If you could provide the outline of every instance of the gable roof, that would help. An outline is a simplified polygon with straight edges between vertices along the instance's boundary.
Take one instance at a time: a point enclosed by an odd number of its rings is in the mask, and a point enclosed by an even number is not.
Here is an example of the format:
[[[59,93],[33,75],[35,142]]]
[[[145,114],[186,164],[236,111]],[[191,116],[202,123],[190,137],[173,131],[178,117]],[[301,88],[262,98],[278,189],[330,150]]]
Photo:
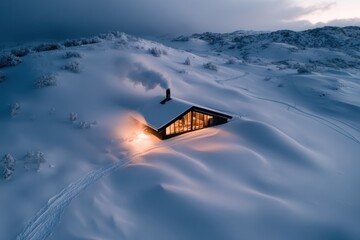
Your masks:
[[[188,103],[184,102],[178,99],[174,98],[170,100],[163,104],[159,103],[165,98],[162,96],[158,96],[151,100],[146,104],[139,109],[139,111],[143,116],[146,122],[145,124],[154,129],[157,130],[164,126],[171,121],[175,119],[182,114],[188,110],[193,106]]]
[[[232,117],[223,113],[206,108],[198,106],[188,102],[175,98],[171,98],[171,100],[167,101],[163,104],[159,103],[165,98],[163,96],[159,96],[152,99],[146,104],[139,109],[138,108],[138,112],[143,115],[145,122],[142,122],[155,130],[159,130],[166,125],[171,122],[184,113],[193,108],[201,110],[217,115],[231,119]]]

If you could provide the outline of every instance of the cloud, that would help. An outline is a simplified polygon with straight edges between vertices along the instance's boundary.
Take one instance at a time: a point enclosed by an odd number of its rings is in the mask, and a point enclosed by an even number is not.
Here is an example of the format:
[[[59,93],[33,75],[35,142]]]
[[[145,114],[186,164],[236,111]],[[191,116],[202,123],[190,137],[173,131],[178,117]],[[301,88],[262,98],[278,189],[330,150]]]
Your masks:
[[[308,14],[320,11],[322,12],[327,11],[331,9],[338,4],[335,2],[323,2],[321,3],[315,4],[310,6],[306,8],[305,9],[304,7],[305,11],[304,13]]]
[[[141,84],[147,91],[155,88],[159,86],[164,89],[167,89],[169,85],[169,81],[160,73],[153,70],[149,69],[144,66],[140,64],[137,64],[128,74],[127,76],[129,80],[135,84]]]
[[[80,37],[116,30],[139,36],[169,34],[173,35],[188,34],[207,31],[220,32],[228,32],[242,29],[247,30],[274,30],[282,28],[300,29],[310,24],[305,21],[295,21],[301,17],[316,11],[325,11],[335,3],[314,4],[309,7],[302,7],[298,4],[294,4],[294,0],[225,0],[221,1],[215,0],[133,0],[129,1],[123,0],[30,0],[23,1],[9,0],[1,0],[0,5],[0,41],[11,40],[15,41],[41,39],[58,39]]]
[[[347,26],[360,26],[360,18],[353,18],[349,19],[337,19],[327,22],[320,22],[315,24],[314,27],[332,26],[338,26],[342,27]]]

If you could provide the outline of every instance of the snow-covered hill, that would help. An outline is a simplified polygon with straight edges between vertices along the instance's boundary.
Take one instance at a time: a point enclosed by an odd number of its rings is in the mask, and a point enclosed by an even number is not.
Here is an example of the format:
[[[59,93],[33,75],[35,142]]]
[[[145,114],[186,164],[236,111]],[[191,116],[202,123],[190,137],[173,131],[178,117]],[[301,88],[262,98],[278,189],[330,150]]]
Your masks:
[[[287,30],[282,30],[274,32],[254,32],[240,31],[225,34],[211,33],[195,34],[189,37],[179,37],[174,41],[188,41],[191,39],[200,39],[209,43],[214,51],[221,52],[234,56],[245,61],[259,64],[262,63],[266,64],[270,63],[278,65],[280,67],[289,67],[295,69],[304,68],[311,71],[322,70],[329,68],[360,68],[360,27],[325,27],[298,32]]]
[[[360,140],[360,110],[359,29],[354,27],[316,29],[298,33],[286,31],[270,33],[239,32],[221,35],[209,33],[180,38],[174,41],[159,38],[157,42],[137,38],[121,33],[111,33],[88,39],[71,40],[51,44],[30,43],[25,46],[2,49],[0,67],[0,152],[5,179],[0,179],[0,239],[274,239],[359,239],[360,214],[359,170]],[[144,134],[129,116],[155,96],[162,95],[169,86],[174,97],[225,112],[235,117],[227,124],[201,130],[163,141]]]

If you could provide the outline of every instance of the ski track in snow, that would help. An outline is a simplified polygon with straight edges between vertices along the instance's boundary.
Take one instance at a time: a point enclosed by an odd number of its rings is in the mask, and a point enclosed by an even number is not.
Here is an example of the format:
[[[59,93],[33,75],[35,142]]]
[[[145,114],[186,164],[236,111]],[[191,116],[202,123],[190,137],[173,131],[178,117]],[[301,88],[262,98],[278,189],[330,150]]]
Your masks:
[[[348,131],[343,127],[340,126],[340,125],[333,122],[322,117],[305,111],[299,108],[288,103],[277,100],[269,99],[256,96],[251,96],[253,97],[262,100],[279,104],[284,105],[290,110],[292,109],[299,114],[314,120],[328,127],[342,135],[348,138],[358,144],[360,144],[360,140]],[[357,132],[358,132],[358,130],[350,125],[351,124],[346,124],[341,121],[332,118],[332,120],[345,125],[350,128]]]
[[[81,178],[74,182],[69,185],[58,194],[50,199],[45,207],[42,208],[26,225],[22,233],[18,235],[17,240],[46,239],[50,236],[53,230],[60,220],[61,216],[65,209],[70,203],[72,199],[78,195],[90,185],[119,168],[126,166],[130,161],[128,158],[120,162],[117,162],[112,164],[89,173]]]
[[[277,103],[285,106],[288,107],[288,110],[292,109],[296,111],[298,113],[304,116],[312,119],[330,128],[346,137],[350,139],[358,144],[360,144],[360,140],[344,128],[337,124],[320,116],[307,112],[299,108],[288,103],[277,100],[269,99],[256,96],[252,96],[254,97],[261,100]],[[346,124],[341,121],[332,118],[332,120],[345,125],[354,130],[358,132],[358,130],[350,125],[351,124]]]
[[[351,140],[360,145],[360,140],[348,131],[343,127],[342,128],[339,124],[342,124],[355,131],[359,134],[359,129],[358,129],[350,124],[340,120],[332,118],[331,117],[332,121],[331,121],[320,116],[308,112],[290,104],[289,103],[278,100],[260,97],[250,93],[248,89],[233,86],[233,87],[243,91],[244,94],[250,97],[265,101],[271,102],[279,104],[286,106],[288,110],[292,109],[299,114],[314,120],[328,127]],[[223,85],[223,83],[228,81],[233,80],[239,79],[247,75],[246,72],[244,75],[236,76],[235,77],[223,80],[214,80],[218,83]],[[235,113],[230,113],[233,115],[239,116],[239,114]],[[337,122],[338,124],[334,123],[333,121]]]
[[[241,75],[226,79],[220,80],[214,80],[218,83],[224,85],[224,83],[229,82],[227,81],[231,81],[242,78],[250,74],[247,72],[246,72]]]
[[[93,171],[85,175],[76,181],[70,184],[59,193],[50,199],[46,205],[25,225],[22,232],[17,236],[16,240],[46,240],[53,232],[53,231],[59,222],[64,211],[68,207],[72,200],[88,187],[96,182],[103,177],[109,175],[118,169],[128,166],[132,159],[146,154],[157,149],[162,148],[171,147],[182,143],[187,142],[201,138],[212,136],[217,134],[218,130],[214,131],[204,133],[188,136],[170,141],[165,144],[160,143],[159,145],[150,148],[142,152],[136,153],[128,157],[119,160],[119,161]]]

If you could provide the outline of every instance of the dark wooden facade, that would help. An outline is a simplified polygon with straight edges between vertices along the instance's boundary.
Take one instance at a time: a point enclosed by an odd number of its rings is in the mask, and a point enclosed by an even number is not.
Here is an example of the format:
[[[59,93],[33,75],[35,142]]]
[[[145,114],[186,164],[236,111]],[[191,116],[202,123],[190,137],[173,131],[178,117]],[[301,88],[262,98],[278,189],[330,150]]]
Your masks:
[[[189,109],[180,115],[176,118],[170,121],[165,125],[159,129],[154,129],[148,126],[146,126],[147,131],[151,133],[161,139],[166,139],[186,133],[198,130],[205,128],[214,126],[226,123],[232,117],[228,115],[211,110],[206,109],[199,107],[194,106]]]

